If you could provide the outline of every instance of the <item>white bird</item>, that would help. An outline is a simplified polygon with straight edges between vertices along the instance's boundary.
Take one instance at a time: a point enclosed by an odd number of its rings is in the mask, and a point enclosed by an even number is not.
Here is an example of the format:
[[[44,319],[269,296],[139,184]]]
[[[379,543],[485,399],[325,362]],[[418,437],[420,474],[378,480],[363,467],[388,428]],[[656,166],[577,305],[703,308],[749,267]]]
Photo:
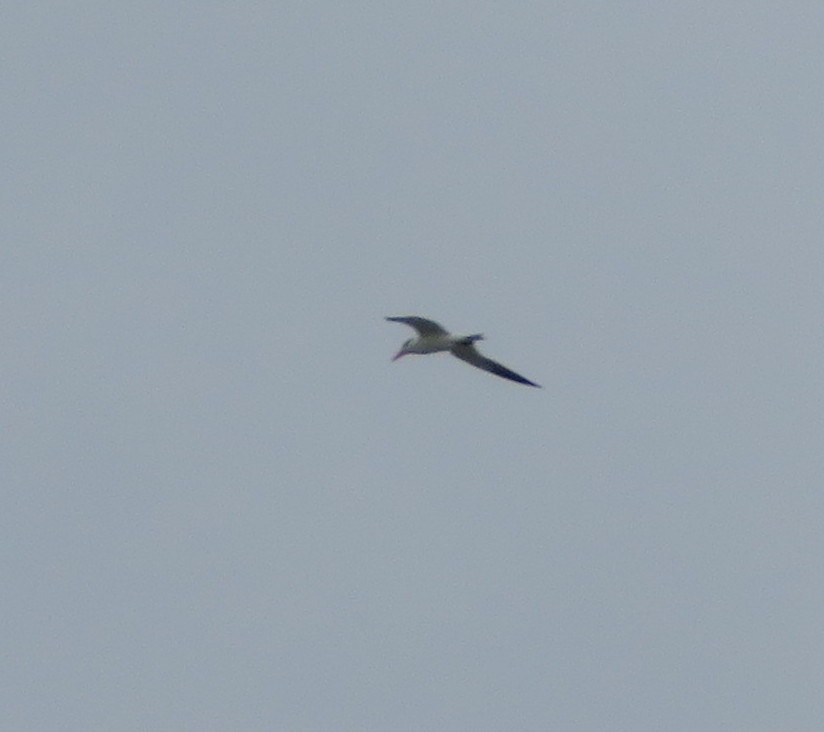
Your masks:
[[[392,359],[392,362],[407,354],[425,354],[448,351],[458,358],[472,365],[504,378],[535,387],[541,388],[539,385],[523,377],[500,364],[480,354],[474,346],[475,341],[482,340],[484,335],[476,334],[465,336],[453,335],[436,322],[422,317],[408,316],[406,317],[386,317],[388,321],[407,324],[417,331],[418,336],[404,342],[400,350]]]

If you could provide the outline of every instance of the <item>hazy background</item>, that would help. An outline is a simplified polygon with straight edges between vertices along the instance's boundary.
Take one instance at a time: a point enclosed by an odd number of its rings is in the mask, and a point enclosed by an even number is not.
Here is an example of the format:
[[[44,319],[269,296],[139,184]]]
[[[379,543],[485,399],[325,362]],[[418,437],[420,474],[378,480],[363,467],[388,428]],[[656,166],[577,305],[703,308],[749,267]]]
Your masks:
[[[820,730],[824,713],[824,452],[822,448],[824,265],[824,4],[809,2],[423,2],[419,3],[99,2],[8,2],[0,14],[3,107],[0,275],[2,375],[2,646],[0,724],[8,730],[641,730]],[[445,356],[388,361],[410,332],[384,315],[426,315],[459,332],[485,332],[484,352],[545,386],[539,391],[499,379]]]

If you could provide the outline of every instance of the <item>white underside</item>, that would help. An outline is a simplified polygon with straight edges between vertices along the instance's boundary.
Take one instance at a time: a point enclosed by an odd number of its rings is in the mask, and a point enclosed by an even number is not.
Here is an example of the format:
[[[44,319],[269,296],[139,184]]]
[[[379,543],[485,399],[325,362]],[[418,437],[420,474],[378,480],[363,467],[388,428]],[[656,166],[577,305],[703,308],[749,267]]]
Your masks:
[[[458,336],[450,334],[445,335],[429,336],[422,338],[417,338],[405,347],[404,352],[418,354],[425,354],[448,351],[456,344],[464,340],[467,336]]]

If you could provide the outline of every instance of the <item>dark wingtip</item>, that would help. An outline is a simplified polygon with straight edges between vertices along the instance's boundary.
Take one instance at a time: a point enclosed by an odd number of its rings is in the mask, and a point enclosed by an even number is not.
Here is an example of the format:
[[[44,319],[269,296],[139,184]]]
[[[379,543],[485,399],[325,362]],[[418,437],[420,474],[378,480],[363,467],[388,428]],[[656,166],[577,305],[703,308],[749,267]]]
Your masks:
[[[542,386],[527,379],[513,372],[506,374],[498,374],[517,382],[526,385],[537,388],[543,388]]]
[[[531,381],[524,377],[497,363],[498,368],[493,372],[498,375],[516,382],[536,388],[542,388],[541,385]]]

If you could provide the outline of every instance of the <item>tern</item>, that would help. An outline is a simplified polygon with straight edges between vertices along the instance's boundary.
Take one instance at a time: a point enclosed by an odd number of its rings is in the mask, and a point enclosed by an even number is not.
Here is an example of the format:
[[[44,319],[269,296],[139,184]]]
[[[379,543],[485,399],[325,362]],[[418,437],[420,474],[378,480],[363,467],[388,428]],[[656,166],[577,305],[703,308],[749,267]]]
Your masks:
[[[523,384],[540,388],[540,386],[494,361],[481,355],[476,349],[474,343],[485,338],[480,334],[464,336],[451,334],[438,323],[422,317],[406,316],[404,317],[386,317],[387,321],[403,323],[415,329],[418,335],[404,342],[400,350],[392,359],[392,362],[408,354],[427,354],[448,351],[458,358],[472,365],[496,375]]]

